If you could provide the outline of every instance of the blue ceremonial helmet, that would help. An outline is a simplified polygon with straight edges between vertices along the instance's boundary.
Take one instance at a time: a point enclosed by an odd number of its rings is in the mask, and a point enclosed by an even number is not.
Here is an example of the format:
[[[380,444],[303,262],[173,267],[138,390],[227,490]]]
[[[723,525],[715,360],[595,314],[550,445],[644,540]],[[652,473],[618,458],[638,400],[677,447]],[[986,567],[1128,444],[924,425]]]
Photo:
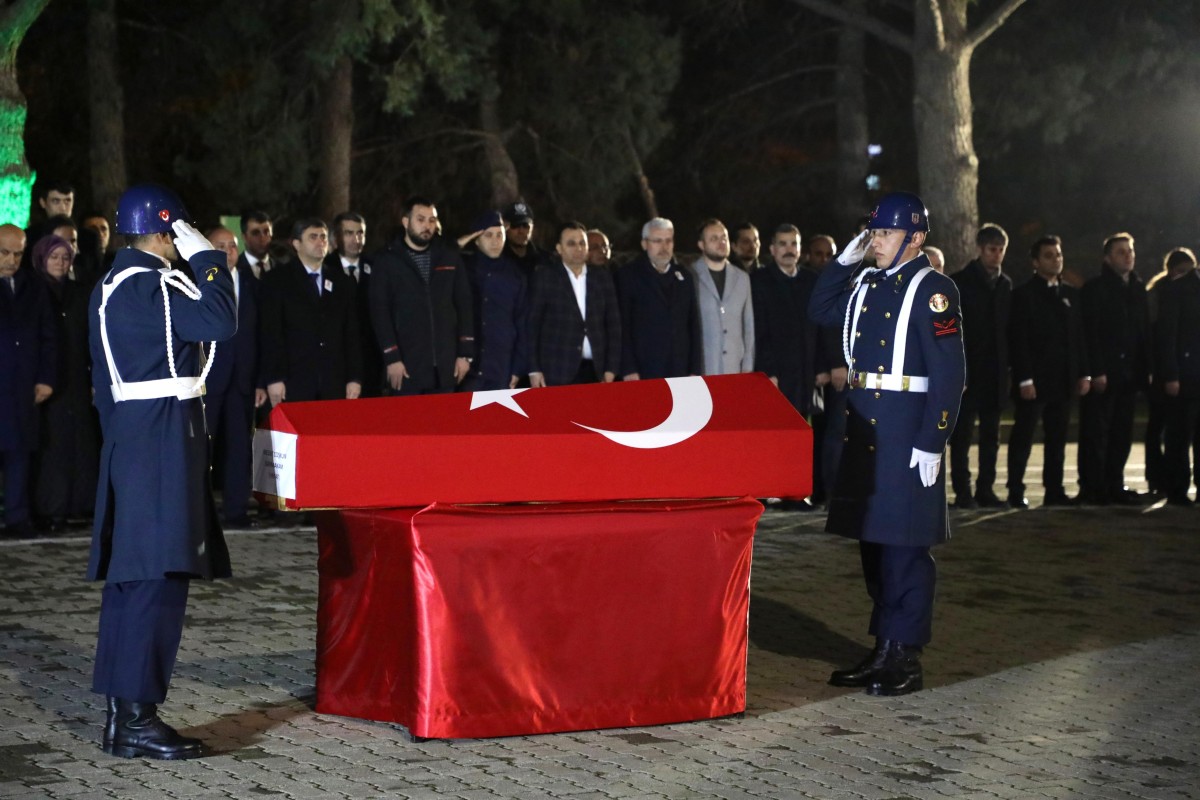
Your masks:
[[[187,220],[189,216],[183,202],[175,192],[158,184],[148,183],[129,187],[119,199],[116,215],[116,232],[120,234],[140,235],[172,232],[172,222],[178,219]]]
[[[915,194],[907,192],[893,192],[882,197],[870,216],[869,229],[896,229],[910,232],[929,232],[928,212],[921,198]]]

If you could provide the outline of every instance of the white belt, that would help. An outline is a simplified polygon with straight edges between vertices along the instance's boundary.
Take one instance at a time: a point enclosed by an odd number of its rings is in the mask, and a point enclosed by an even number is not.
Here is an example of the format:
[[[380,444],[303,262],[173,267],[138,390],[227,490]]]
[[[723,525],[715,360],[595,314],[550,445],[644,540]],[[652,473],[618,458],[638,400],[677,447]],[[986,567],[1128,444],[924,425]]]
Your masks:
[[[197,384],[196,378],[177,377],[143,381],[115,383],[111,387],[114,401],[141,400],[175,397],[180,400],[192,399],[203,396],[206,390],[204,384]]]
[[[850,374],[850,386],[854,388],[924,393],[928,392],[929,382],[928,377],[865,372],[857,371]]]

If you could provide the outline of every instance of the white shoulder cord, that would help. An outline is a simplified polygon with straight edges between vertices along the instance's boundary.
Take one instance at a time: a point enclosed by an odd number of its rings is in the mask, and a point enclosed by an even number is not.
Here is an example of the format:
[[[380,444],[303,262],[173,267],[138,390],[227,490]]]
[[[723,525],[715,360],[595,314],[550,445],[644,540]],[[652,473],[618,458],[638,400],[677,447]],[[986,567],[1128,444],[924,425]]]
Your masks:
[[[193,300],[198,300],[202,297],[199,290],[188,276],[179,270],[165,268],[160,270],[160,284],[164,299],[165,335],[169,367],[172,378],[178,378],[172,344],[172,326],[168,286],[174,287]],[[216,342],[209,342],[209,350],[196,384],[197,389],[203,385],[212,365],[215,356]],[[199,343],[201,354],[204,355],[203,343]]]
[[[851,292],[851,298],[847,305],[842,334],[842,348],[845,362],[848,367],[852,364],[852,347],[851,343],[852,335],[851,325],[853,319],[855,328],[859,311],[865,298],[866,288],[863,286],[865,279],[885,270],[874,268],[866,268],[853,279],[853,286]]]

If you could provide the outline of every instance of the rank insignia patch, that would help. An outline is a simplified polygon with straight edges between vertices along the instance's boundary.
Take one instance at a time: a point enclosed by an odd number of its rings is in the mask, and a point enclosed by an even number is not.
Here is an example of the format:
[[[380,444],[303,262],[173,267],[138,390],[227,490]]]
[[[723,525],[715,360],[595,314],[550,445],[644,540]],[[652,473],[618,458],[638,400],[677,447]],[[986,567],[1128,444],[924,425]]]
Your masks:
[[[948,299],[944,294],[938,293],[931,296],[929,302],[929,308],[936,313],[940,313],[946,311],[950,305]]]
[[[935,336],[954,335],[959,333],[957,326],[957,318],[953,317],[944,321],[934,320],[933,322],[934,332]]]

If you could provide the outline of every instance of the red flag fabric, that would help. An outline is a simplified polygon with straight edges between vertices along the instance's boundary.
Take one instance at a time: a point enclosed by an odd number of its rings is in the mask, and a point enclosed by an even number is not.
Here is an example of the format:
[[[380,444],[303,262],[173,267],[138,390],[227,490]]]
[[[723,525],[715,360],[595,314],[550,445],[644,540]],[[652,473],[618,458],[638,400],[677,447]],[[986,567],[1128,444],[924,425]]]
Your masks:
[[[415,736],[440,738],[497,736],[657,724],[729,715],[745,710],[748,605],[753,532],[763,506],[750,498],[731,500],[470,507],[436,504],[420,509],[358,510],[319,513],[320,580],[317,650],[317,711],[404,724]]]
[[[811,493],[811,428],[764,375],[747,374],[398,398],[284,403],[272,410],[266,428],[255,433],[255,493],[288,509],[417,507],[433,503],[488,503],[726,497],[804,497]]]

